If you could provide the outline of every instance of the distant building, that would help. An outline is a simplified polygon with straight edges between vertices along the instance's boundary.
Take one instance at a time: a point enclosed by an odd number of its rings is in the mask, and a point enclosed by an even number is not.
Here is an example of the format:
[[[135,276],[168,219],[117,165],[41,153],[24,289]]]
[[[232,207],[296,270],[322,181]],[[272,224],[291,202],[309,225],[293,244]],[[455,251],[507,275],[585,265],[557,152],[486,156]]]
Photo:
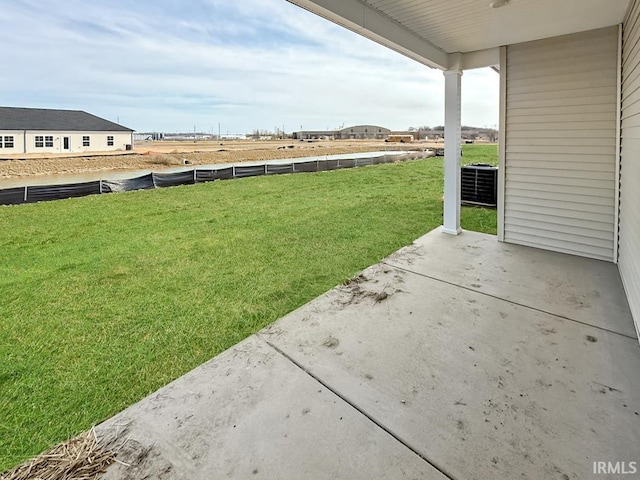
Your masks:
[[[293,132],[292,138],[300,140],[325,139],[334,139],[337,133],[336,129],[332,131],[303,131]]]
[[[344,128],[338,131],[336,137],[342,139],[374,139],[383,140],[387,138],[391,131],[387,128],[371,125],[361,125]]]
[[[166,134],[158,132],[148,132],[144,133],[134,133],[133,135],[134,141],[157,141],[164,140]]]
[[[247,138],[246,134],[232,134],[226,133],[228,134],[222,134],[220,138],[220,140],[244,140]]]
[[[124,150],[131,149],[133,145],[133,130],[120,125],[82,111],[26,108],[0,107],[0,154],[23,153],[73,153]]]
[[[382,140],[386,139],[391,131],[388,129],[383,127],[371,125],[361,125],[357,126],[353,126],[337,130],[319,131],[299,131],[292,134],[294,139],[304,140],[315,139],[375,139]]]
[[[413,134],[397,134],[391,133],[386,140],[388,142],[409,143],[413,142],[414,138]]]
[[[424,133],[421,137],[421,132],[417,130],[401,130],[403,131],[397,130],[399,131],[394,131],[390,132],[390,137],[393,136],[412,136],[414,141],[415,140],[420,140],[424,138]]]

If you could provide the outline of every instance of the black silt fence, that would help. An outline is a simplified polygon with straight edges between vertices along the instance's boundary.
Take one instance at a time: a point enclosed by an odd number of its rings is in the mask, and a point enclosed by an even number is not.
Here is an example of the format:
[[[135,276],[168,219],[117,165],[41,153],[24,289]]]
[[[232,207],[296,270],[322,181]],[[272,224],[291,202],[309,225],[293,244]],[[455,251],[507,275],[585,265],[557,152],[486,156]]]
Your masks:
[[[17,188],[12,188],[0,190],[0,205],[16,205],[20,204],[25,203],[26,199],[26,187],[19,187]]]
[[[234,167],[228,167],[224,168],[215,170],[215,173],[216,179],[225,180],[234,178]]]
[[[267,164],[266,169],[267,167],[267,174],[285,174],[294,172],[293,168],[293,164]]]
[[[210,182],[216,180],[215,174],[216,170],[203,170],[199,169],[195,171],[195,181],[198,183]]]
[[[80,197],[100,193],[100,181],[83,183],[42,186],[38,185],[25,187],[26,193],[26,203],[31,203]]]
[[[294,173],[295,172],[317,172],[318,170],[318,161],[309,161],[305,162],[302,162],[293,164]]]
[[[198,183],[204,182],[208,182],[216,180],[220,180],[233,179],[234,170],[233,167],[226,167],[224,168],[207,170],[201,169],[196,170],[195,178]]]
[[[322,161],[317,162],[317,171],[321,171],[334,170],[340,168],[339,165],[339,161],[337,160],[326,160]]]
[[[357,166],[356,159],[342,159],[338,160],[338,168],[353,168]]]
[[[185,185],[193,184],[197,181],[195,180],[196,170],[192,171],[169,173],[152,173],[154,186],[160,188],[165,187]]]
[[[106,180],[82,183],[41,186],[32,186],[4,189],[0,190],[0,205],[11,205],[86,196],[94,194],[122,192],[192,184],[220,180],[275,174],[324,171],[383,163],[389,163],[423,157],[422,152],[406,152],[406,153],[391,155],[387,154],[371,157],[304,161],[296,163],[280,164],[240,165],[229,167],[206,169],[196,169],[182,172],[166,173],[152,173],[134,178],[119,180]]]
[[[243,178],[256,176],[260,176],[265,174],[265,165],[257,165],[253,166],[237,166],[233,167],[234,169],[235,178]]]
[[[151,189],[155,188],[153,178],[153,174],[149,174],[131,179],[119,180],[106,180],[102,181],[102,193],[110,193],[130,191],[147,189]]]

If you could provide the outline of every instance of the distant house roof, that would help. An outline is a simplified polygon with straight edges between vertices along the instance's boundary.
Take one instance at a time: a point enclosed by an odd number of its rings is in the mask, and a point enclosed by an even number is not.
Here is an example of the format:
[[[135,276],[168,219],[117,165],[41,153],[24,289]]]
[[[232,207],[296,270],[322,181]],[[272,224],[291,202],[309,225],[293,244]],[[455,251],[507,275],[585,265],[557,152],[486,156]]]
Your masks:
[[[0,130],[25,130],[48,131],[85,131],[132,132],[133,130],[83,111],[27,108],[0,107]]]
[[[338,131],[342,132],[346,132],[345,133],[355,130],[361,131],[367,129],[372,129],[372,131],[376,130],[376,129],[386,133],[390,132],[390,130],[384,127],[379,126],[375,125],[355,125],[349,127],[343,128]]]

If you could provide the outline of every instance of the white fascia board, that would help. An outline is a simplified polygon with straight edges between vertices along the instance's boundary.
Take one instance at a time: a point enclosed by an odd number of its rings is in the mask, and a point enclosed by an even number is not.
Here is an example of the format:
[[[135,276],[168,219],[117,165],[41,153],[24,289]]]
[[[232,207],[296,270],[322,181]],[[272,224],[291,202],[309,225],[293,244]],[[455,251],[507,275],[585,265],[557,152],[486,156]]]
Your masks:
[[[372,40],[432,68],[437,68],[443,70],[449,69],[449,55],[429,42],[418,36],[390,18],[357,0],[287,0],[289,2],[316,14]]]
[[[495,68],[499,70],[500,62],[500,47],[493,48],[463,53],[461,55],[461,67],[465,70],[480,68],[491,67]]]

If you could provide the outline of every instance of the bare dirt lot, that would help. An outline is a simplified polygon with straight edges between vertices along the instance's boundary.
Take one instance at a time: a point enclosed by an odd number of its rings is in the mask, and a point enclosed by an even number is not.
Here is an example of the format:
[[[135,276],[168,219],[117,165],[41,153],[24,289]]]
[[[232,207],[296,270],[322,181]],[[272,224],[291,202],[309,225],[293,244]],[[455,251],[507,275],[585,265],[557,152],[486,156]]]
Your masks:
[[[101,154],[25,154],[0,157],[0,179],[6,179],[46,175],[67,174],[108,171],[120,171],[150,169],[157,171],[164,169],[177,167],[185,164],[202,165],[256,161],[388,150],[423,150],[432,145],[424,143],[403,144],[380,141],[360,141],[356,140],[318,141],[311,142],[291,140],[263,141],[234,140],[218,142],[206,141],[191,142],[185,141],[139,142],[133,152],[113,152]]]

